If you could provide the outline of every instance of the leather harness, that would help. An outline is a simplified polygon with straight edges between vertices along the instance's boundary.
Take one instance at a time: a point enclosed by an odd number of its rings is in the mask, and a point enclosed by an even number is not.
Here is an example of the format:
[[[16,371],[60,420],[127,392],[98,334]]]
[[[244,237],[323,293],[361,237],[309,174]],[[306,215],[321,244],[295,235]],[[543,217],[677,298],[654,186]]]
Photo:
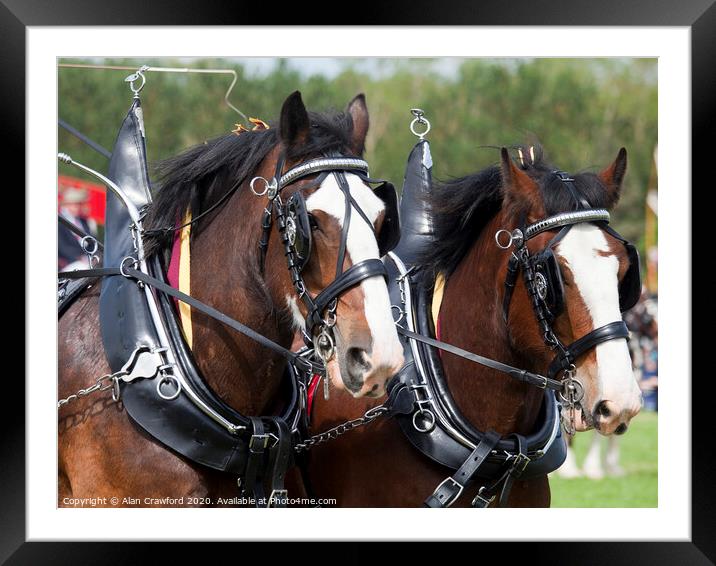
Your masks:
[[[61,279],[73,281],[64,286],[66,296],[76,297],[90,280],[103,278],[100,300],[100,321],[105,352],[120,396],[130,416],[151,435],[174,451],[197,463],[239,476],[242,494],[251,496],[257,505],[284,506],[287,498],[283,483],[286,471],[293,461],[293,446],[305,433],[305,393],[307,376],[326,372],[324,365],[311,359],[311,350],[294,353],[271,341],[235,320],[168,285],[158,258],[144,259],[141,220],[151,204],[140,101],[137,97],[133,102],[119,132],[106,177],[62,155],[60,159],[79,166],[108,185],[104,259],[104,267],[59,274]],[[211,389],[200,374],[184,340],[169,297],[174,297],[244,334],[287,359],[287,376],[291,389],[289,401],[280,415],[261,417],[244,416],[225,404]],[[385,268],[379,260],[367,260],[351,267],[313,300],[312,321],[314,326],[323,322],[317,316],[344,291],[368,277],[385,274]],[[280,159],[274,186],[282,188],[304,176],[323,171],[332,171],[349,194],[342,171],[355,168],[368,169],[364,161],[341,158],[328,158],[306,163],[280,175]],[[279,231],[286,246],[284,214],[277,191],[272,201],[276,206]],[[71,301],[61,300],[58,307],[60,315]],[[289,270],[293,268],[291,252],[286,248]],[[271,495],[265,498],[264,484],[271,486]],[[348,227],[347,220],[344,224],[343,251]]]
[[[563,401],[574,404],[574,398],[567,398],[571,365],[582,353],[604,341],[627,336],[622,321],[604,325],[566,347],[555,338],[559,350],[547,377],[514,368],[434,339],[430,311],[433,283],[415,263],[420,251],[433,242],[432,224],[425,198],[430,189],[432,161],[428,141],[421,139],[409,156],[399,215],[393,215],[393,232],[400,216],[404,219],[403,236],[397,248],[381,260],[365,260],[342,271],[350,212],[353,207],[368,221],[350,194],[344,171],[355,172],[368,183],[367,164],[360,160],[335,155],[304,163],[282,174],[283,156],[278,161],[275,174],[263,193],[270,199],[262,220],[263,233],[260,243],[263,264],[272,222],[275,216],[295,288],[308,309],[305,338],[309,347],[317,339],[316,351],[324,363],[330,353],[321,349],[320,338],[329,332],[336,319],[325,316],[341,293],[369,277],[380,275],[388,278],[391,303],[399,309],[398,330],[407,363],[389,383],[387,402],[366,421],[382,414],[394,416],[410,442],[426,456],[454,470],[425,501],[427,507],[448,507],[456,501],[467,486],[476,481],[483,483],[472,503],[477,508],[491,504],[501,484],[500,505],[505,505],[514,480],[545,475],[561,466],[567,453],[559,422],[561,406],[553,392],[559,391]],[[309,374],[324,375],[325,366],[311,359],[312,349],[292,353],[229,317],[166,284],[158,258],[143,260],[141,220],[151,204],[140,103],[135,99],[119,132],[110,163],[109,180],[81,165],[108,185],[104,267],[59,274],[66,282],[58,307],[60,315],[89,282],[104,277],[99,308],[104,347],[127,411],[136,422],[166,446],[193,461],[237,475],[243,493],[274,506],[285,506],[287,495],[283,485],[286,470],[294,462],[293,449],[306,434],[306,388]],[[287,377],[291,386],[290,400],[279,416],[245,417],[222,402],[202,380],[183,337],[169,297],[174,297],[246,335],[288,359]],[[512,434],[502,437],[494,431],[478,431],[460,413],[447,386],[437,348],[446,350],[546,390],[535,431],[526,436]],[[347,203],[335,280],[313,299],[307,292],[300,273],[306,258],[300,257],[287,226],[291,208],[284,205],[279,192],[289,184],[315,173],[334,174]],[[518,270],[522,269],[538,320],[551,333],[549,314],[544,308],[525,243],[534,234],[564,221],[567,230],[575,221],[558,216],[510,233],[510,243],[516,246],[505,283],[507,308]],[[568,374],[561,382],[553,378],[561,372]],[[266,498],[265,484],[272,490]],[[580,208],[585,204],[576,196]]]

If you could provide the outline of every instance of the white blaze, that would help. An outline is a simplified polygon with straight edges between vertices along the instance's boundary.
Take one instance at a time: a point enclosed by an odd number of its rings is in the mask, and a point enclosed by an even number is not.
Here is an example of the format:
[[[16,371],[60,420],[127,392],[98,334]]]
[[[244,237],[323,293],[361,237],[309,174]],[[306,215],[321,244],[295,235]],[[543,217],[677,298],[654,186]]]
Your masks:
[[[374,367],[382,365],[392,365],[393,361],[402,356],[402,350],[392,316],[390,301],[384,278],[380,275],[363,280],[360,284],[364,294],[365,316],[372,335],[373,347],[371,358]],[[353,205],[352,207],[346,245],[346,249],[354,264],[367,259],[378,259],[379,255],[377,241],[373,231]],[[331,174],[326,178],[317,191],[310,195],[306,202],[308,211],[320,210],[334,217],[343,228],[345,209],[345,198],[337,183],[335,176]],[[382,200],[356,175],[345,173],[352,197],[373,225],[385,206]]]
[[[297,330],[305,328],[305,320],[302,315],[298,306],[296,298],[288,294],[286,296],[286,303],[292,314],[293,322],[293,326],[294,330]]]
[[[601,255],[609,252],[609,246],[603,231],[594,225],[585,223],[573,226],[556,248],[559,255],[565,259],[572,273],[575,284],[590,314],[594,329],[622,319],[619,307],[618,280],[619,261],[615,255]],[[612,339],[596,346],[596,352],[598,379],[598,397],[592,401],[611,400],[621,408],[628,408],[639,403],[639,390],[632,369],[631,360],[626,339]]]

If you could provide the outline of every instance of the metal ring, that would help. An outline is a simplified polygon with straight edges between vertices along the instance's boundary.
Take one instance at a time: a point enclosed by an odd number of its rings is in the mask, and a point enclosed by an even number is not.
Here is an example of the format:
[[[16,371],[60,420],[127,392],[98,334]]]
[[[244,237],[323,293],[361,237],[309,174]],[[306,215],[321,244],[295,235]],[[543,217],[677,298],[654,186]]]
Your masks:
[[[335,349],[335,345],[333,340],[331,336],[326,331],[322,331],[317,338],[316,342],[316,346],[315,350],[318,355],[324,363],[329,360],[332,356]],[[321,346],[321,340],[328,341],[327,347]]]
[[[570,378],[564,382],[565,387],[572,386],[574,390],[574,399],[567,398],[564,394],[564,390],[560,390],[558,393],[560,398],[569,405],[572,405],[580,402],[584,396],[584,388],[582,384],[577,379]]]
[[[504,249],[508,249],[512,246],[513,240],[512,232],[505,229],[499,229],[495,234],[494,238],[496,243],[499,248]],[[501,244],[500,238],[502,233],[506,234],[509,239],[506,244]]]
[[[88,255],[94,255],[98,250],[98,241],[94,237],[90,235],[86,235],[81,239],[80,244],[84,252]],[[89,249],[87,243],[89,242],[93,242],[95,246],[91,249]]]
[[[337,316],[335,312],[331,311],[327,311],[327,316],[323,320],[324,326],[331,328],[336,324],[337,320]]]
[[[427,135],[431,128],[430,122],[421,115],[415,118],[410,124],[410,131],[421,140]],[[419,123],[426,126],[425,132],[420,133],[415,130],[415,125]]]
[[[124,271],[124,266],[126,261],[129,260],[136,266],[138,260],[135,258],[131,256],[126,256],[122,261],[120,264],[119,268],[120,272],[124,277],[131,278],[131,275],[130,275]]]
[[[171,375],[164,375],[157,382],[156,390],[158,395],[163,399],[168,401],[173,400],[178,397],[181,392],[182,387],[180,381],[175,376]],[[176,390],[173,394],[168,396],[162,393],[161,388],[162,384],[167,382],[174,382],[176,385]]]
[[[425,409],[421,408],[413,414],[412,421],[414,427],[418,432],[425,433],[430,432],[434,428],[436,420],[434,413],[432,411]],[[428,414],[429,416],[426,422],[430,423],[426,426],[424,428],[418,425],[417,419],[418,415]]]
[[[143,73],[150,67],[144,65],[135,72],[131,74],[125,78],[125,82],[130,82],[130,89],[133,93],[135,97],[138,97],[140,91],[142,90],[146,83],[146,78]],[[134,82],[141,78],[142,82],[138,88],[134,88]]]
[[[391,311],[396,308],[399,314],[399,315],[398,319],[394,319],[394,324],[399,324],[402,320],[406,313],[405,312],[399,305],[391,305]]]
[[[267,194],[269,187],[269,181],[261,176],[258,176],[253,178],[250,182],[250,190],[257,196],[263,196]],[[258,180],[265,182],[265,187],[263,192],[257,192],[254,187],[254,183]]]
[[[121,391],[119,385],[119,377],[114,377],[112,381],[113,382],[111,395],[114,402],[118,402],[120,400],[121,396]]]

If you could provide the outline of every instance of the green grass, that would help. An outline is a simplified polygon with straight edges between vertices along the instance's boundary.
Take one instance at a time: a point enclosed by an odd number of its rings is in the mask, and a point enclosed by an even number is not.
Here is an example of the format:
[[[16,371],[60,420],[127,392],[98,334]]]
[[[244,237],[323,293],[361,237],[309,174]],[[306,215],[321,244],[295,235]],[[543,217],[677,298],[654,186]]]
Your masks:
[[[549,478],[552,495],[552,507],[658,507],[657,471],[657,435],[658,413],[644,412],[636,417],[630,425],[629,430],[620,440],[620,464],[626,474],[621,477],[607,477],[597,480],[585,478],[563,479],[552,473]],[[573,444],[576,451],[577,461],[580,471],[591,441],[591,433],[578,433]]]

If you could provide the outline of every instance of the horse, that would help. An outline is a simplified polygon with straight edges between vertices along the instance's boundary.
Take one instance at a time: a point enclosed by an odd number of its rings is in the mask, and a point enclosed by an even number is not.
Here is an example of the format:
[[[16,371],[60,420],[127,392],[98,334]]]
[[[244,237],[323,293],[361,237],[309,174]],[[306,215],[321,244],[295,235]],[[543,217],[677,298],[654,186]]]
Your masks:
[[[639,287],[637,252],[603,222],[586,222],[540,231],[520,248],[534,258],[551,249],[553,260],[551,275],[559,279],[562,306],[551,305],[553,338],[546,343],[545,325],[538,323],[535,304],[544,306],[556,290],[551,287],[558,282],[548,278],[530,291],[524,278],[516,279],[514,264],[519,254],[502,249],[524,234],[512,230],[573,210],[577,201],[595,209],[612,209],[618,202],[627,164],[626,150],[622,147],[613,163],[598,173],[589,172],[567,175],[548,164],[541,147],[515,146],[520,160],[513,160],[507,148],[502,148],[499,164],[432,187],[424,199],[433,224],[434,240],[413,263],[430,286],[438,274],[445,283],[436,321],[439,340],[499,361],[545,375],[554,362],[556,345],[603,335],[580,353],[573,364],[562,368],[582,387],[582,400],[571,416],[575,431],[596,428],[601,435],[623,434],[641,406],[641,394],[634,377],[620,309],[628,308],[635,297],[621,297]],[[421,454],[406,438],[394,418],[383,418],[311,448],[308,467],[311,488],[317,496],[335,498],[339,507],[406,507],[420,505],[437,485],[445,486],[446,467]],[[528,434],[534,429],[545,399],[545,391],[443,350],[440,355],[447,387],[462,417],[478,431],[494,430],[500,435]],[[376,406],[375,400],[338,395],[327,402],[318,395],[313,404],[310,427],[313,433],[335,426],[337,422],[358,417]],[[533,478],[515,480],[506,502],[509,507],[548,507],[551,501],[547,473]],[[480,482],[467,487],[458,505],[468,505],[471,497],[482,494]],[[615,327],[623,330],[606,337]]]
[[[330,318],[330,337],[335,340],[325,358],[332,387],[358,397],[384,395],[386,381],[403,364],[402,350],[394,327],[385,280],[382,274],[368,268],[377,262],[392,219],[386,202],[370,187],[360,167],[370,120],[364,95],[357,95],[342,113],[308,112],[298,91],[284,101],[276,127],[260,123],[251,131],[243,128],[204,143],[158,164],[159,183],[146,219],[145,254],[166,266],[175,241],[174,227],[193,217],[189,244],[191,296],[215,308],[281,346],[288,349],[296,331],[316,340],[311,331]],[[122,401],[116,402],[105,393],[78,397],[59,409],[58,468],[58,506],[79,498],[92,497],[102,506],[216,506],[217,497],[237,496],[237,477],[199,464],[168,449],[130,419]],[[185,335],[191,335],[191,352],[207,386],[226,406],[246,415],[271,415],[286,402],[285,359],[201,312],[192,310],[188,328],[183,318]],[[110,373],[99,330],[100,285],[91,285],[72,303],[59,320],[59,396],[66,397],[94,382],[97,376]],[[262,196],[272,188],[287,200],[279,229],[271,229],[271,203]],[[326,288],[333,290],[327,300],[315,306]],[[271,178],[283,180],[281,187],[269,187]],[[291,245],[291,261],[287,267],[287,245]]]

